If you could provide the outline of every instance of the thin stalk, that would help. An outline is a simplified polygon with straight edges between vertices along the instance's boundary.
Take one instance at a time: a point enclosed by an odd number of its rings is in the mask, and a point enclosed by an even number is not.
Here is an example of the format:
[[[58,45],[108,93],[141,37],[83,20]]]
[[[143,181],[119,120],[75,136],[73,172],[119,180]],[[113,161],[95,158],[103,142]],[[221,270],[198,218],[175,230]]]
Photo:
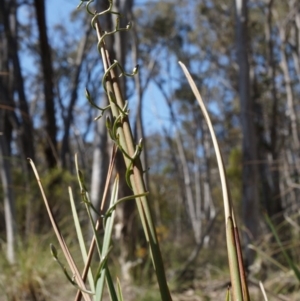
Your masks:
[[[145,196],[136,197],[136,202],[138,210],[142,223],[145,235],[150,247],[150,251],[160,290],[162,300],[172,300],[167,283],[163,263],[156,232],[154,225],[152,216],[149,205],[149,201],[146,195],[147,194],[143,177],[143,170],[139,156],[134,159],[134,163],[128,156],[133,157],[136,149],[133,140],[132,131],[127,116],[124,116],[120,125],[117,129],[118,144],[121,146],[124,159],[127,168],[132,168],[129,178],[135,195],[143,195]],[[111,68],[106,78],[106,82],[105,87],[108,94],[112,114],[116,121],[120,114],[119,108],[124,108],[125,102],[121,94],[117,77],[113,68]],[[108,52],[105,47],[102,37],[99,21],[95,22],[95,24],[99,43],[102,41],[100,45],[100,53],[102,57],[105,72],[107,72],[111,64]]]
[[[249,295],[246,281],[243,280],[244,270],[242,266],[242,253],[239,241],[237,228],[234,215],[227,179],[223,160],[219,145],[214,131],[212,123],[203,101],[199,91],[195,83],[186,67],[183,63],[179,62],[180,65],[183,71],[198,102],[207,124],[212,138],[213,145],[215,150],[218,166],[221,182],[225,215],[226,233],[227,247],[231,279],[233,299],[235,301],[249,301]]]
[[[69,250],[58,226],[48,202],[47,198],[44,191],[43,186],[41,181],[37,170],[34,163],[31,159],[28,159],[34,173],[41,192],[51,223],[62,250],[71,270],[73,275],[75,275],[75,278],[78,285],[81,289],[85,290],[86,291],[80,291],[85,301],[91,301],[91,296],[86,293],[87,289],[86,289],[85,284],[78,270],[75,262]]]
[[[106,199],[111,178],[116,157],[116,147],[113,147],[111,158],[109,165],[109,168],[106,179],[105,187],[102,200],[101,207],[101,211]],[[93,236],[88,253],[87,260],[84,267],[82,274],[82,278],[84,282],[85,281],[87,276],[96,244],[96,240],[95,236]],[[82,295],[82,291],[78,290],[75,298],[74,301],[78,301],[81,300]],[[96,226],[96,230],[97,232],[100,227],[100,223],[101,225],[100,217],[97,221]]]

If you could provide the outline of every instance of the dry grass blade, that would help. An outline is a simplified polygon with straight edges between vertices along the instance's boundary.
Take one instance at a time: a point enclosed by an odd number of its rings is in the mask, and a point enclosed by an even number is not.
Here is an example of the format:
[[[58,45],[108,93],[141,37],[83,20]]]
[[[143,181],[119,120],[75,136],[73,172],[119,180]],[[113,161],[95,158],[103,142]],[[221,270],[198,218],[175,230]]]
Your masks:
[[[265,301],[269,301],[268,300],[264,287],[262,282],[260,281],[259,280],[259,285],[263,295]]]
[[[210,118],[207,111],[197,87],[185,65],[180,61],[179,64],[183,70],[184,73],[196,98],[203,114],[208,126],[211,136],[216,155],[221,181],[223,195],[225,215],[225,218],[232,217],[232,207],[229,195],[228,187],[226,177],[222,155],[220,151],[219,145],[212,125]]]
[[[78,285],[80,287],[85,290],[87,290],[75,263],[70,252],[60,231],[58,226],[52,213],[52,211],[49,205],[38,173],[34,163],[31,159],[28,159],[31,166],[35,175],[37,181],[44,201],[50,220],[55,233],[65,257]],[[85,301],[90,301],[92,300],[89,294],[82,292]]]
[[[244,270],[242,262],[242,255],[239,243],[239,239],[235,236],[238,235],[230,195],[228,187],[224,164],[222,156],[216,136],[210,118],[198,89],[195,83],[186,67],[183,63],[179,62],[182,69],[196,98],[198,102],[207,124],[210,132],[217,159],[218,166],[221,182],[225,215],[227,245],[231,280],[233,297],[234,301],[249,301],[249,296],[247,284],[244,275]]]

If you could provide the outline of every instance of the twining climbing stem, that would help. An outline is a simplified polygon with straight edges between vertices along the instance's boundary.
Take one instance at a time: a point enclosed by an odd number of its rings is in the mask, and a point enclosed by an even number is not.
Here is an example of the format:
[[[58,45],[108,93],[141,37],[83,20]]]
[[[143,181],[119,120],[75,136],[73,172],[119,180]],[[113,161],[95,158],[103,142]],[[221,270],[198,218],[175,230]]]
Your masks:
[[[98,41],[97,48],[102,58],[104,73],[102,80],[103,87],[108,97],[109,102],[109,106],[102,108],[98,107],[91,98],[87,90],[86,95],[90,103],[99,110],[101,111],[99,118],[104,114],[106,110],[110,110],[114,120],[106,119],[107,128],[110,136],[122,153],[127,168],[126,175],[126,180],[128,184],[133,191],[134,195],[146,238],[149,244],[150,251],[159,286],[162,299],[168,301],[172,300],[167,283],[163,263],[151,212],[150,210],[148,197],[143,178],[143,169],[141,164],[140,155],[142,151],[142,140],[135,146],[130,125],[128,119],[128,104],[124,100],[121,93],[116,72],[117,67],[120,73],[119,76],[134,76],[138,71],[138,65],[134,68],[132,73],[126,73],[121,65],[117,61],[111,62],[108,52],[105,46],[105,37],[120,31],[128,31],[131,27],[130,23],[124,28],[120,28],[119,21],[121,16],[119,13],[112,10],[113,6],[112,0],[109,0],[109,5],[108,9],[102,12],[93,12],[90,7],[94,0],[87,1],[82,1],[79,6],[84,2],[86,2],[86,11],[92,16],[91,25],[96,30]],[[106,32],[102,31],[99,18],[107,13],[115,15],[116,19],[116,24],[115,29],[110,32]]]

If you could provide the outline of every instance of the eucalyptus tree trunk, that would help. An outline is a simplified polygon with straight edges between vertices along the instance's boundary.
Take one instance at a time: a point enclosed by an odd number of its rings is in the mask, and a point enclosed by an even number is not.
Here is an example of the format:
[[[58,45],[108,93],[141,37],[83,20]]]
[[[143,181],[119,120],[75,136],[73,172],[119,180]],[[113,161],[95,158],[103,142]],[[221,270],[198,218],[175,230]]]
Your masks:
[[[11,174],[11,163],[10,165],[11,151],[10,144],[12,136],[12,127],[10,123],[10,119],[13,118],[13,113],[9,112],[9,102],[0,102],[0,175],[2,186],[3,198],[4,216],[5,220],[6,240],[6,250],[7,258],[10,263],[14,263],[15,259],[16,230],[15,202],[14,197],[13,190],[13,186]],[[2,80],[0,80],[0,92],[3,97],[8,96],[8,93],[2,93],[6,90]]]
[[[7,250],[6,248],[7,260],[12,264],[15,260],[15,240],[16,236],[15,217],[14,199],[13,192],[13,186],[11,176],[11,166],[10,162],[11,154],[11,148],[10,144],[12,139],[12,135],[13,127],[17,122],[14,109],[12,85],[9,74],[9,45],[6,32],[8,24],[7,22],[6,7],[6,3],[1,0],[0,4],[2,4],[2,10],[0,10],[0,68],[1,72],[0,77],[0,179],[2,184],[3,202],[5,223],[6,241]]]
[[[46,124],[45,125],[46,139],[44,149],[46,159],[49,169],[56,167],[58,163],[57,140],[57,128],[55,112],[55,100],[54,89],[53,74],[52,59],[51,48],[49,44],[47,32],[46,20],[45,11],[45,0],[34,0],[39,36],[40,55],[42,72],[43,74],[43,79],[44,99],[45,103],[44,114]]]
[[[274,216],[282,211],[282,206],[281,202],[279,169],[277,166],[279,158],[278,133],[278,124],[279,116],[278,110],[279,100],[276,82],[278,67],[274,57],[274,38],[272,35],[272,29],[274,24],[273,19],[273,13],[272,13],[274,2],[273,0],[268,0],[266,7],[266,12],[265,35],[267,43],[267,72],[270,83],[270,92],[272,97],[271,116],[270,114],[269,142],[261,141],[260,145],[261,151],[260,158],[262,162],[260,165],[262,183],[264,194],[264,206],[270,216]],[[262,109],[258,114],[258,120],[264,120]],[[263,139],[264,133],[261,133],[261,139]],[[267,143],[267,147],[263,146]]]
[[[300,13],[299,4],[298,0],[289,0],[288,2],[290,9],[290,13],[294,18],[293,22],[291,25],[291,36],[289,42],[292,46],[292,54],[294,62],[295,69],[298,79],[299,83],[300,81],[300,30]]]
[[[250,90],[250,81],[248,55],[248,45],[247,22],[248,17],[246,0],[235,0],[236,16],[237,51],[237,56],[239,68],[239,91],[241,115],[241,121],[243,137],[242,146],[243,155],[242,156],[243,163],[242,180],[242,198],[243,220],[247,229],[247,234],[244,235],[246,247],[250,241],[258,237],[259,213],[259,209],[257,169],[257,151],[255,127],[254,105]],[[254,253],[247,248],[246,251],[246,257],[250,265],[254,258]]]
[[[181,163],[181,167],[183,172],[184,183],[185,195],[187,204],[188,212],[189,217],[191,222],[195,241],[197,245],[201,242],[202,231],[201,210],[201,205],[197,203],[193,195],[191,175],[188,167],[188,163],[185,152],[183,146],[183,141],[178,129],[175,139],[179,158]],[[201,186],[201,183],[197,183],[197,185]]]
[[[278,28],[281,42],[280,47],[281,62],[280,63],[284,78],[284,85],[286,94],[287,110],[287,115],[289,120],[291,133],[291,138],[286,141],[292,149],[294,165],[293,163],[293,174],[296,182],[299,181],[300,173],[300,150],[299,127],[299,121],[297,115],[296,109],[297,103],[297,99],[295,99],[294,95],[291,72],[290,70],[289,63],[290,60],[286,51],[287,46],[288,42],[288,25],[285,20],[282,22],[278,22]],[[299,193],[296,189],[297,198],[299,197]]]
[[[6,231],[6,237],[7,251],[6,249],[7,258],[10,263],[14,263],[15,259],[16,228],[14,196],[13,195],[13,185],[11,177],[11,168],[9,160],[10,160],[9,143],[3,132],[1,132],[0,137],[0,171],[4,201],[3,199],[4,207],[4,211]],[[6,118],[4,118],[3,109],[0,109],[0,118],[2,118],[1,123],[2,124]],[[0,131],[3,130],[3,126],[0,126]]]
[[[298,91],[296,87],[300,84],[300,8],[299,1],[293,0],[288,0],[288,10],[284,18],[278,19],[282,12],[273,10],[274,17],[277,19],[277,26],[280,38],[280,52],[281,58],[280,65],[284,79],[284,86],[286,94],[286,99],[287,107],[286,114],[288,118],[290,135],[285,138],[285,149],[284,153],[286,158],[284,166],[286,175],[282,177],[282,185],[287,184],[287,188],[290,192],[289,194],[285,194],[285,209],[286,207],[288,212],[299,205],[299,185],[298,185],[300,177],[300,150],[299,127],[299,119],[297,109],[299,105],[299,101],[297,95]],[[289,239],[282,233],[282,239],[287,241]],[[289,174],[286,173],[288,169]]]
[[[297,75],[298,81],[298,85],[300,82],[300,10],[299,1],[295,0],[290,0],[289,2],[290,12],[294,17],[294,19],[291,26],[291,30],[290,39],[287,43],[292,45],[292,56],[293,58],[295,71]],[[296,154],[298,154],[298,163],[297,167],[300,167],[300,149],[296,150]],[[299,189],[295,189],[293,192],[297,199],[299,199]],[[300,170],[298,170],[298,177],[300,176],[299,174]],[[299,182],[299,177],[298,180]]]
[[[291,126],[292,142],[294,146],[294,149],[298,155],[300,149],[300,145],[298,129],[298,123],[297,116],[295,108],[295,102],[293,94],[292,83],[289,71],[287,55],[285,51],[286,41],[286,28],[280,25],[279,30],[281,41],[281,45],[280,49],[281,55],[281,66],[283,73],[285,81],[285,86],[287,101],[288,111],[287,113],[290,120]]]
[[[5,30],[5,37],[7,41],[8,53],[9,59],[12,63],[13,71],[11,75],[14,79],[14,83],[13,87],[18,95],[18,108],[20,112],[20,127],[19,131],[21,138],[22,155],[25,160],[29,157],[34,160],[35,156],[34,144],[33,139],[33,128],[27,98],[25,94],[24,84],[24,80],[21,72],[21,68],[20,61],[18,53],[18,44],[17,37],[18,25],[16,13],[17,7],[16,1],[9,1],[9,5],[5,4],[5,0],[0,0],[0,4],[3,15],[3,23]]]
[[[210,162],[211,154],[211,138],[209,132],[208,127],[204,119],[203,118],[200,122],[200,126],[202,133],[202,137],[203,153],[203,157],[205,169],[203,176],[203,202],[204,212],[207,220],[214,219],[216,215],[216,210],[212,199],[211,192],[211,166]],[[200,169],[200,164],[199,167]]]
[[[73,117],[74,107],[77,101],[78,97],[78,86],[83,62],[85,58],[88,39],[90,35],[92,29],[90,25],[86,19],[87,24],[86,27],[85,32],[78,46],[76,58],[74,63],[73,70],[71,77],[70,102],[68,106],[67,111],[64,117],[64,134],[62,140],[61,153],[61,157],[62,167],[66,168],[68,165],[69,169],[72,161],[70,156],[75,155],[70,152],[70,142],[69,144],[70,129],[73,122]]]
[[[13,67],[11,70],[11,77],[14,83],[11,87],[16,93],[18,97],[16,104],[16,108],[20,113],[18,119],[14,113],[14,126],[17,130],[17,143],[20,148],[21,163],[22,171],[24,175],[24,184],[27,195],[25,230],[26,234],[28,234],[34,230],[34,212],[32,204],[33,199],[30,193],[30,178],[29,165],[27,162],[27,158],[35,159],[33,127],[27,99],[24,86],[24,80],[22,75],[20,61],[18,51],[18,42],[17,38],[18,36],[17,7],[16,1],[9,1],[9,6],[4,0],[0,0],[0,4],[3,13],[2,18],[5,31],[5,36],[7,43],[7,47],[8,57]],[[13,102],[11,102],[13,108],[15,106]]]
[[[184,145],[184,139],[180,129],[177,126],[176,116],[172,106],[172,101],[163,88],[162,84],[158,81],[155,81],[165,99],[169,108],[172,123],[175,127],[176,131],[175,142],[177,153],[174,149],[173,141],[166,135],[170,150],[171,156],[178,174],[178,188],[180,197],[186,202],[186,208],[192,228],[195,245],[193,249],[181,269],[176,278],[178,282],[185,274],[188,268],[196,259],[202,248],[208,239],[216,217],[216,213],[210,195],[210,169],[208,155],[209,157],[210,149],[208,139],[210,138],[204,124],[198,125],[199,115],[194,113],[192,122],[196,127],[190,129],[191,135],[188,134],[193,142],[190,146],[194,159],[193,164],[194,174],[189,167],[189,163]],[[199,143],[195,137],[198,130],[202,131],[202,141],[204,145],[204,159],[207,169],[202,177],[198,150]],[[204,225],[204,216],[206,217]]]
[[[167,103],[169,110],[172,122],[174,124],[176,131],[175,138],[175,142],[177,150],[176,156],[176,160],[178,163],[178,175],[182,183],[179,187],[180,190],[182,190],[181,195],[183,195],[186,203],[187,213],[189,217],[192,226],[193,234],[196,245],[198,245],[201,241],[202,230],[201,213],[201,204],[198,204],[193,192],[193,186],[192,177],[191,173],[189,169],[188,162],[181,132],[177,125],[177,121],[175,115],[172,105],[172,99],[168,96],[160,82],[156,81],[156,83]],[[172,142],[169,140],[167,140],[169,144],[171,152],[174,152]],[[201,183],[194,183],[197,185],[201,185]],[[197,149],[192,152],[196,153]]]
[[[175,231],[176,235],[175,239],[179,240],[181,236],[182,232],[181,225],[182,227],[181,216],[181,209],[185,199],[184,183],[183,172],[179,172],[181,168],[180,167],[180,161],[177,154],[172,150],[174,150],[173,141],[169,134],[168,134],[166,129],[164,129],[164,133],[165,139],[169,146],[170,152],[170,161],[171,161],[173,165],[175,170],[177,170],[176,182],[178,189],[178,191],[175,202],[176,204],[176,208],[175,210],[176,214],[175,218],[176,222],[176,229]]]

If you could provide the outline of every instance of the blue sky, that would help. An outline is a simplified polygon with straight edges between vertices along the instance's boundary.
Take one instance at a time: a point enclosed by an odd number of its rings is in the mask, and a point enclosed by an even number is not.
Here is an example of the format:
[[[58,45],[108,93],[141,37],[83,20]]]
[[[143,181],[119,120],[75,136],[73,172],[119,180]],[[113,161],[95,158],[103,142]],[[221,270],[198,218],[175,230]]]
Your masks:
[[[169,126],[169,116],[167,107],[163,98],[158,90],[154,84],[150,84],[145,94],[143,110],[143,120],[146,131],[146,135],[156,131],[161,131],[163,126]],[[55,33],[53,30],[53,26],[56,24],[70,24],[70,26],[68,26],[68,30],[72,31],[72,27],[69,18],[71,11],[75,9],[79,2],[80,1],[68,0],[46,0],[46,8],[48,28],[49,37],[55,40]],[[131,110],[134,111],[134,97],[128,101],[131,102]],[[76,34],[76,31],[73,30],[73,33]],[[79,93],[80,96],[80,90]]]
[[[174,128],[170,122],[169,111],[164,98],[156,86],[151,81],[144,95],[143,104],[143,122],[145,130],[145,134],[148,135],[154,132],[162,132],[164,127],[173,132]],[[70,15],[73,10],[75,10],[80,0],[46,0],[47,28],[50,42],[56,44],[60,43],[60,38],[53,27],[58,24],[63,24],[70,34],[80,37],[82,31],[78,32],[79,25],[70,20]],[[32,58],[22,53],[22,63],[23,71],[26,78],[26,73],[35,72],[35,68],[32,68],[33,63]],[[79,98],[78,104],[81,104],[81,111],[88,104],[84,96],[85,87],[81,85],[78,92]],[[175,59],[172,59],[171,67],[172,77],[179,77],[183,76],[178,68]],[[135,98],[133,95],[129,101],[129,106],[131,110],[131,116],[135,116]],[[217,105],[213,102],[209,100],[208,105],[209,109],[216,113],[218,111]],[[176,88],[176,81],[170,81],[170,78],[166,78],[166,85],[172,89]],[[28,18],[26,11],[20,11],[20,20]],[[205,61],[200,64],[201,68],[193,72],[203,72],[202,68],[206,66]],[[216,81],[210,77],[206,79],[212,84],[216,85]],[[146,0],[136,0],[135,2],[142,6],[145,1]],[[84,131],[81,122],[78,121],[76,126]],[[42,121],[35,120],[35,126],[39,126],[39,122],[44,122]],[[60,116],[58,113],[58,123],[61,124]],[[140,66],[141,72],[143,75],[143,66]],[[132,71],[131,66],[127,66],[130,70],[127,71]],[[96,46],[96,34],[95,36],[95,48]],[[130,77],[128,81],[134,81]],[[91,135],[88,136],[92,139]],[[27,90],[31,87],[29,86]]]

